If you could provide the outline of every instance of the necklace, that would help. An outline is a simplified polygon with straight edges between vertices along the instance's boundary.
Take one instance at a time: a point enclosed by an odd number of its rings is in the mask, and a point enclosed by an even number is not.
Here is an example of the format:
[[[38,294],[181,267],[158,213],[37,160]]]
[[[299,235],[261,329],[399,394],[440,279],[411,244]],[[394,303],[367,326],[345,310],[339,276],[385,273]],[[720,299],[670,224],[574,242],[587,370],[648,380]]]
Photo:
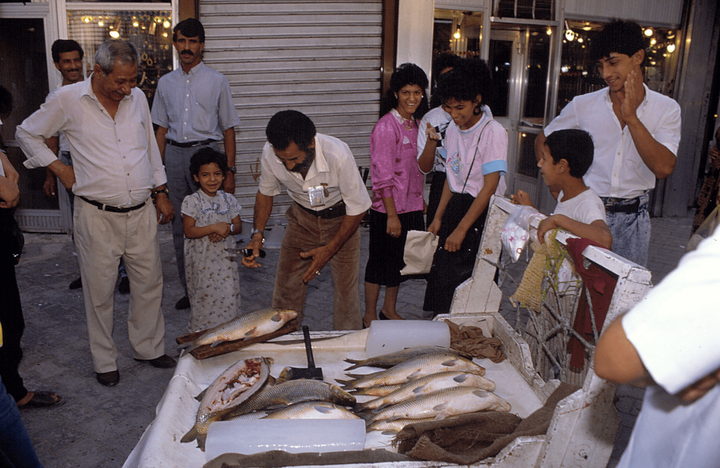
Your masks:
[[[412,120],[409,119],[407,120],[403,118],[403,124],[407,131],[412,130],[413,126],[413,124]]]

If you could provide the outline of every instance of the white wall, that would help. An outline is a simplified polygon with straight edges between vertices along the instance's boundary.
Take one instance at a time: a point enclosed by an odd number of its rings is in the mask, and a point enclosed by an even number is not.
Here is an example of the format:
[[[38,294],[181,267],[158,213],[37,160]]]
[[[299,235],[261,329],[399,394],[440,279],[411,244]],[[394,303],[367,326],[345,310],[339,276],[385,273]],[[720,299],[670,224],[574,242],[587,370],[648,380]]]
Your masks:
[[[434,5],[434,0],[400,0],[398,10],[397,47],[396,64],[400,64],[408,62],[414,63],[421,67],[429,77],[431,72],[432,58],[432,48]]]

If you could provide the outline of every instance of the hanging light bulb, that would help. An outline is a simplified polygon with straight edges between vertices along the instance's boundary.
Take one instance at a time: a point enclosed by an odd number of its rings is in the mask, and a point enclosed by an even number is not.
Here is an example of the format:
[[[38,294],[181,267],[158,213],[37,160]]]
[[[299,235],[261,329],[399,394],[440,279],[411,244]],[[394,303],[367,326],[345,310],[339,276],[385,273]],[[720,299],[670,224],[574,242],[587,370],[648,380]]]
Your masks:
[[[168,27],[169,29],[171,25],[170,21],[166,20],[163,23],[163,27],[167,29]]]
[[[646,28],[644,31],[645,36],[649,37],[653,35],[653,31],[652,28]]]
[[[120,35],[119,31],[115,30],[111,30],[109,34],[113,39],[117,39],[121,36]]]
[[[676,47],[674,43],[672,43],[667,46],[667,52],[669,53],[673,53],[676,49]]]
[[[456,39],[460,39],[461,37],[461,32],[459,26],[456,30],[456,31],[453,36]]]
[[[546,33],[548,36],[552,35],[552,30],[549,26],[546,31]]]

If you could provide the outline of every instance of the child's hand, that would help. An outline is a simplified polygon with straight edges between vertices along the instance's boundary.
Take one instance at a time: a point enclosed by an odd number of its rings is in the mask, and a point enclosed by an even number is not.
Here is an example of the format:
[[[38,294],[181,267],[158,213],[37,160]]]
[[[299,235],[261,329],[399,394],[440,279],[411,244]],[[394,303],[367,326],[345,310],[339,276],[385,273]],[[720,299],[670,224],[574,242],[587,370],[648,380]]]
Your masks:
[[[512,203],[518,205],[533,206],[532,202],[528,193],[527,193],[522,190],[518,190],[517,194],[511,195],[510,198]]]
[[[226,238],[230,233],[230,224],[225,222],[222,222],[212,225],[214,231],[208,235],[210,242],[218,242]]]
[[[538,226],[537,233],[538,238],[541,243],[545,243],[544,235],[548,232],[559,227],[557,223],[557,219],[555,215],[551,215],[540,222]]]
[[[429,139],[437,141],[441,140],[441,136],[433,126],[429,123],[427,123],[426,134],[428,138]]]

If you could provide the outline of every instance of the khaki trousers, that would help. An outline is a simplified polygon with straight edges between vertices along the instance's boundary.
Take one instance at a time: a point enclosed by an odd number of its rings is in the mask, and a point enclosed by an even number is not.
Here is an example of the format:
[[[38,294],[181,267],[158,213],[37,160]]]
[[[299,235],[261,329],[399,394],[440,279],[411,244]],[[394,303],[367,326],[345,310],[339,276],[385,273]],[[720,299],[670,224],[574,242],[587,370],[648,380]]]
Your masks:
[[[149,200],[144,207],[127,213],[115,213],[103,211],[77,197],[75,203],[74,220],[76,249],[79,257],[91,353],[95,371],[101,373],[117,370],[117,358],[118,352],[112,337],[113,331],[114,294],[119,260],[124,259],[131,288],[128,315],[128,334],[134,358],[146,360],[157,358],[164,354],[164,321],[161,308],[163,281],[157,229],[156,210]]]

